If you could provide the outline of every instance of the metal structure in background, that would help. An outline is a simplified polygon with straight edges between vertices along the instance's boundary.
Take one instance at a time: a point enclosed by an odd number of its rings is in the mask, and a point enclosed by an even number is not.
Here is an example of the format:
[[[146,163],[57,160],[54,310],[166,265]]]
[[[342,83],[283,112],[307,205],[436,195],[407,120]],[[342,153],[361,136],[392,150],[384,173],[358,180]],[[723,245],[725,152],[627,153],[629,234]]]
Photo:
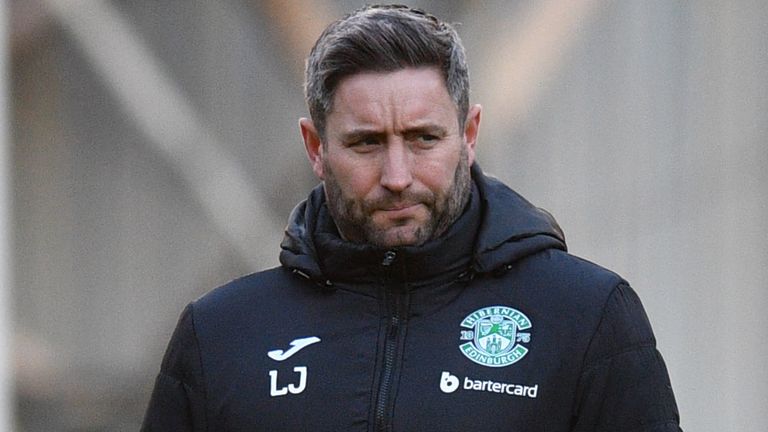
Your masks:
[[[293,66],[292,71],[303,72],[304,61],[318,36],[322,33],[326,25],[336,19],[338,14],[332,14],[325,13],[330,9],[335,9],[328,1],[322,0],[252,0],[253,7],[263,9],[267,16],[274,17],[276,26],[284,45],[284,52]],[[303,74],[299,73],[295,78],[297,82],[303,82]]]
[[[259,244],[278,244],[281,238],[282,226],[275,223],[262,204],[264,197],[258,185],[249,182],[240,165],[204,124],[207,124],[165,71],[162,65],[115,8],[106,1],[64,0],[46,0],[58,21],[65,26],[125,111],[149,138],[149,143],[177,170],[213,224],[241,255],[243,261],[255,268],[276,260],[270,249],[254,247]]]
[[[531,3],[525,12],[524,18],[519,25],[495,25],[502,33],[485,32],[481,36],[488,39],[474,55],[480,60],[473,70],[475,81],[499,83],[492,87],[484,87],[477,97],[484,104],[483,120],[486,127],[483,134],[490,133],[483,142],[485,160],[490,162],[487,168],[497,171],[507,163],[508,155],[505,141],[497,132],[509,133],[527,123],[528,117],[534,112],[544,90],[562,68],[566,57],[571,53],[572,49],[588,31],[590,23],[595,14],[605,2],[598,0],[547,0]],[[508,15],[486,16],[478,13],[479,17],[467,17],[475,28],[482,28],[482,23],[475,20],[491,20],[496,21],[508,19]],[[504,129],[493,125],[507,125]]]

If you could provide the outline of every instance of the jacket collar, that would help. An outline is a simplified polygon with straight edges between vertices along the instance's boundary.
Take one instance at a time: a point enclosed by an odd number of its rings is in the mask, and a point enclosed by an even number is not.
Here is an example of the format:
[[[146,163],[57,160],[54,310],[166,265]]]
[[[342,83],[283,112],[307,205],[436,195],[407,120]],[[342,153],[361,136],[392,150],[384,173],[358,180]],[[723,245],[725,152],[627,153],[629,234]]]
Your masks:
[[[327,210],[324,191],[321,184],[313,190],[307,200],[298,205],[292,213],[281,247],[280,261],[284,266],[318,282],[354,282],[367,283],[378,281],[407,282],[412,285],[417,285],[455,278],[469,270],[476,273],[494,272],[526,256],[551,248],[566,250],[562,231],[549,213],[534,206],[496,179],[485,175],[476,163],[471,170],[474,184],[470,202],[462,215],[442,237],[417,247],[404,247],[391,250],[350,243],[341,239]],[[385,266],[386,256],[392,257],[392,251],[395,257]]]
[[[321,270],[326,277],[334,281],[347,281],[407,283],[414,285],[433,282],[443,279],[455,279],[457,275],[468,270],[472,260],[471,254],[479,226],[480,205],[477,196],[477,190],[474,186],[469,201],[463,213],[443,236],[419,246],[410,246],[390,248],[384,248],[352,243],[342,240],[325,204],[320,208],[313,237]]]

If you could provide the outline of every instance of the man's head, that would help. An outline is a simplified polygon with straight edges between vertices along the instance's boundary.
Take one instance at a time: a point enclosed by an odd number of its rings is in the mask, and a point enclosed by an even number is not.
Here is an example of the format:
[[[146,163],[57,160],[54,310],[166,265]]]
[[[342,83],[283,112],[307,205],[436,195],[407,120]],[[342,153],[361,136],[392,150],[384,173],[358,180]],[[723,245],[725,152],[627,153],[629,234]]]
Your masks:
[[[359,11],[331,25],[321,36],[310,56],[307,67],[307,99],[313,120],[300,119],[300,127],[314,172],[324,181],[328,208],[342,236],[349,241],[385,247],[421,244],[440,235],[458,218],[468,199],[471,187],[469,168],[473,161],[480,116],[480,105],[469,107],[467,73],[462,46],[453,29],[429,15],[400,7],[371,7]]]
[[[460,124],[464,122],[469,106],[469,78],[464,49],[460,39],[453,27],[422,11],[404,6],[389,5],[385,6],[370,6],[360,9],[329,25],[317,40],[307,59],[305,81],[305,95],[311,118],[321,137],[325,136],[326,118],[333,106],[333,97],[338,84],[343,78],[362,72],[390,72],[410,67],[435,67],[440,71],[447,89],[458,110],[458,119]]]

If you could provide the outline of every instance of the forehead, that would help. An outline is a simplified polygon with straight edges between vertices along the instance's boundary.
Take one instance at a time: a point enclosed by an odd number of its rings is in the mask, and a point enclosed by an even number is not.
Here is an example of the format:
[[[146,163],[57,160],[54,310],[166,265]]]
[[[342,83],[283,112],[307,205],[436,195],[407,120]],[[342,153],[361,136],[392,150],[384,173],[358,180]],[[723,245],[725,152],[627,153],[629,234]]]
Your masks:
[[[414,121],[419,120],[444,121],[448,118],[456,119],[457,109],[447,90],[442,74],[435,66],[425,68],[407,68],[391,72],[364,72],[351,75],[342,79],[336,89],[331,110],[328,117],[329,123],[336,119],[348,122],[377,124],[382,121]]]

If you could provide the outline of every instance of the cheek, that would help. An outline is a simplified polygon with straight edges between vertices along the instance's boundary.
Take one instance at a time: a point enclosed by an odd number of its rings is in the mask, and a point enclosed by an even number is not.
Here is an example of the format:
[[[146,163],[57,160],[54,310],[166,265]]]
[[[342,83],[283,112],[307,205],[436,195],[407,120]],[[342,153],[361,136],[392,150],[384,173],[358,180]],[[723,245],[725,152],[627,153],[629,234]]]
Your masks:
[[[356,199],[365,198],[375,187],[378,183],[377,170],[374,166],[370,166],[358,161],[344,160],[333,160],[328,167],[332,170],[335,180],[345,197]]]
[[[453,183],[456,169],[458,165],[458,158],[442,158],[440,159],[434,159],[427,161],[423,161],[419,163],[418,176],[420,182],[434,193],[439,194],[444,193],[450,189]]]

